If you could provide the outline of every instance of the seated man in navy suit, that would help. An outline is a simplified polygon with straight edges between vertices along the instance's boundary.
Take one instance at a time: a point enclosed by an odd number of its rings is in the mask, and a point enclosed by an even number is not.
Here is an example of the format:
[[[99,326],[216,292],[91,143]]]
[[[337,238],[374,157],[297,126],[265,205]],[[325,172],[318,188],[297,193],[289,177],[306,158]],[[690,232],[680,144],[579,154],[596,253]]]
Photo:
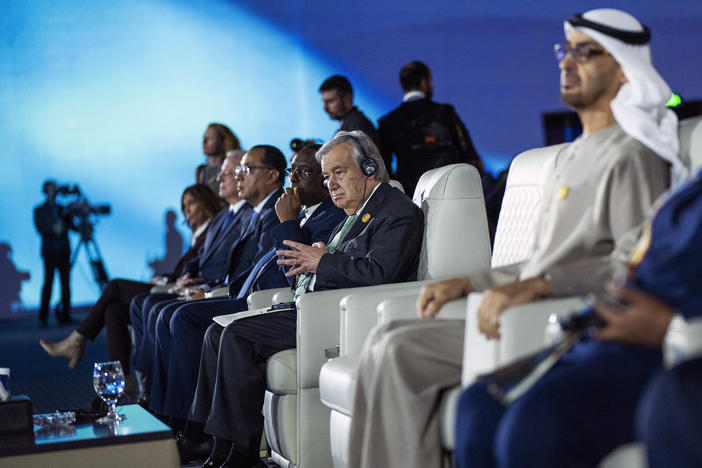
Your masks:
[[[702,264],[699,260],[702,249],[702,180],[699,176],[669,196],[647,226],[631,258],[630,273],[624,285],[611,287],[611,291],[622,303],[617,306],[600,301],[595,302],[596,311],[605,323],[573,347],[533,386],[506,407],[491,396],[484,382],[474,384],[463,393],[459,401],[456,423],[456,467],[523,466],[557,467],[574,466],[597,466],[601,459],[618,446],[634,440],[634,418],[638,402],[641,415],[642,435],[647,443],[651,466],[699,466],[702,456],[699,447],[701,418],[699,362],[690,361],[653,380],[645,397],[640,398],[651,378],[661,366],[661,345],[673,313],[678,312],[688,320],[702,315]]]
[[[231,247],[228,273],[222,284],[235,288],[240,288],[253,267],[256,259],[268,252],[273,246],[271,231],[279,222],[274,206],[283,191],[282,186],[284,182],[287,163],[283,154],[277,148],[267,145],[259,145],[253,147],[245,154],[236,170],[237,184],[239,196],[247,201],[253,208],[253,213],[247,226]],[[156,322],[155,339],[150,407],[155,412],[163,414],[165,410],[165,398],[171,370],[169,366],[171,349],[177,350],[179,356],[198,355],[201,347],[201,340],[179,339],[175,347],[171,348],[171,338],[174,333],[192,333],[192,330],[202,330],[195,335],[202,335],[211,322],[212,316],[219,315],[208,306],[208,301],[192,300],[185,304],[181,301],[172,302],[161,309]],[[188,324],[184,330],[179,329],[184,323]]]
[[[291,268],[285,273],[289,277],[296,276],[295,297],[310,291],[319,291],[346,287],[356,287],[415,280],[423,232],[423,213],[404,194],[387,184],[387,171],[377,148],[367,135],[357,132],[340,132],[316,153],[332,199],[347,215],[330,236],[327,244],[317,242],[310,245],[290,239],[283,240],[284,245],[278,252],[280,265]],[[296,311],[292,306],[286,310],[235,321],[225,328],[215,323],[208,329],[203,347],[196,393],[188,418],[187,436],[195,440],[203,431],[215,437],[215,444],[205,466],[254,466],[259,462],[258,451],[263,429],[262,405],[266,386],[265,362],[275,352],[296,347]]]
[[[344,216],[344,212],[333,204],[323,183],[321,169],[314,156],[321,145],[311,145],[302,148],[293,158],[289,172],[291,185],[275,202],[275,214],[280,222],[266,232],[261,232],[260,237],[270,239],[268,250],[258,252],[255,265],[249,269],[248,277],[238,289],[230,289],[230,297],[199,300],[180,305],[170,323],[170,351],[167,362],[163,353],[158,355],[159,365],[163,366],[162,382],[159,386],[163,393],[157,394],[152,391],[151,406],[170,418],[173,427],[181,428],[188,413],[196,386],[202,342],[206,329],[212,322],[212,317],[247,309],[246,297],[253,291],[290,286],[291,284],[275,262],[274,254],[277,246],[282,246],[282,240],[289,239],[310,244],[328,239],[331,232]]]

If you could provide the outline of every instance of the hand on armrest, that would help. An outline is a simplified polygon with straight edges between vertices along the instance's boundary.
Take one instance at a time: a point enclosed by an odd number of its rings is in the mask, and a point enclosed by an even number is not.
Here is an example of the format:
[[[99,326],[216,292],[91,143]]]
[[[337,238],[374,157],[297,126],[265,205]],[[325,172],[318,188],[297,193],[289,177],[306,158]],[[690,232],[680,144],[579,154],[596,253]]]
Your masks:
[[[470,279],[466,276],[450,279],[430,284],[423,287],[417,305],[418,316],[422,318],[429,318],[434,317],[445,303],[468,295],[472,290]]]
[[[500,317],[505,310],[513,306],[529,302],[549,295],[551,291],[550,285],[547,281],[540,277],[536,277],[525,280],[510,283],[487,290],[485,292],[477,313],[479,330],[489,338],[495,339],[500,337],[499,329]]]

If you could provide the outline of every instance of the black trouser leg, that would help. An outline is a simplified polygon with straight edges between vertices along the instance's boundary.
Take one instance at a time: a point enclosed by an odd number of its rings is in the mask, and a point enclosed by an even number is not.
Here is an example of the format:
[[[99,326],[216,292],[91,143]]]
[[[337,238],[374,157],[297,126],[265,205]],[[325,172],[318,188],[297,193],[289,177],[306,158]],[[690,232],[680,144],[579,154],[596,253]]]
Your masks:
[[[43,258],[44,268],[44,282],[42,288],[41,299],[41,303],[39,311],[39,318],[44,324],[47,320],[48,316],[49,305],[51,297],[54,274],[55,264],[45,257]]]
[[[66,260],[57,265],[58,268],[61,282],[61,304],[62,302],[61,311],[57,314],[60,321],[69,321],[70,319],[71,298],[70,281],[70,271],[71,269],[70,260]]]

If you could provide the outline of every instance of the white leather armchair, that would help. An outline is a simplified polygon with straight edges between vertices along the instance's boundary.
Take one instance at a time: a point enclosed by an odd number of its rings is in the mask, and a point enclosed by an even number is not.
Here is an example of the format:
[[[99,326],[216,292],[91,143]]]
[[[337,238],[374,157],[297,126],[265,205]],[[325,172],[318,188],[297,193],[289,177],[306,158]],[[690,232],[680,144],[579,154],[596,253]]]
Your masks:
[[[329,435],[329,410],[319,401],[319,372],[326,359],[324,349],[333,348],[342,341],[345,347],[351,338],[345,332],[340,335],[340,322],[339,303],[344,296],[357,292],[382,299],[409,289],[416,291],[422,282],[413,282],[352,289],[347,289],[310,293],[298,298],[298,349],[279,353],[270,358],[268,365],[268,388],[264,404],[266,433],[274,460],[283,467],[312,467],[331,466]],[[447,270],[443,265],[455,265],[456,252],[446,252],[446,246],[452,247],[468,242],[472,248],[465,250],[466,259],[461,268],[471,265],[476,269],[486,268],[489,263],[490,253],[489,236],[479,175],[473,166],[459,164],[428,171],[420,181],[414,200],[425,212],[425,232],[423,245],[420,254],[419,277],[424,280],[456,275],[464,270]],[[441,226],[455,226],[455,229],[437,229]]]
[[[581,309],[584,303],[582,298],[572,297],[571,298],[549,299],[516,306],[505,311],[500,321],[502,339],[498,341],[487,340],[476,332],[475,310],[468,310],[466,323],[468,344],[465,349],[464,372],[464,384],[470,383],[475,374],[492,370],[497,366],[505,364],[517,358],[534,351],[543,345],[544,328],[551,313],[564,315]],[[694,172],[702,166],[702,117],[683,120],[679,124],[680,156],[683,162]],[[496,241],[495,253],[499,252]],[[498,235],[501,229],[498,223]]]

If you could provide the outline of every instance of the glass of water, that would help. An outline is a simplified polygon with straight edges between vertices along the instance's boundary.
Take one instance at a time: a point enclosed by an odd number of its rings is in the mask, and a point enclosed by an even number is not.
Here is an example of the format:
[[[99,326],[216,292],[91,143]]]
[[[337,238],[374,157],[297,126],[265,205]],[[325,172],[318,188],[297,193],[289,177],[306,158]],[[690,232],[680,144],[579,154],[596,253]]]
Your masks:
[[[118,400],[124,390],[125,380],[122,367],[120,361],[113,361],[111,362],[95,363],[93,374],[93,385],[96,392],[101,399],[104,400],[108,407],[108,413],[96,422],[106,423],[123,420],[125,417],[115,412],[115,407]]]

